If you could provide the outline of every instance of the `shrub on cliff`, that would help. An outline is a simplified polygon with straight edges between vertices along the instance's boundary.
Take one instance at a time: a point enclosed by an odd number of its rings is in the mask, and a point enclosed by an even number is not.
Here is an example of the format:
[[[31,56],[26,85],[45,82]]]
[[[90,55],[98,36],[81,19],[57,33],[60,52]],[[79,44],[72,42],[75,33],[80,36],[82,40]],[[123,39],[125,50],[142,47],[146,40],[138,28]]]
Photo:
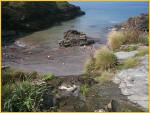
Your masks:
[[[120,31],[116,32],[118,31],[111,31],[113,32],[109,33],[108,38],[108,45],[112,50],[116,50],[120,49],[120,46],[124,44],[136,44],[140,43],[144,45],[148,45],[149,44],[148,40],[149,42],[148,38],[144,36],[137,31],[133,29],[131,29],[129,30]]]
[[[112,51],[105,47],[101,49],[96,52],[93,58],[88,61],[85,67],[85,73],[89,75],[97,75],[101,73],[103,71],[111,69],[109,68],[114,68],[116,64],[117,60],[117,58]]]
[[[109,33],[108,38],[108,44],[109,46],[112,50],[119,49],[122,44],[126,41],[124,34],[121,32],[111,31],[113,32]]]
[[[135,43],[140,43],[141,39],[141,37],[138,31],[137,31],[133,29],[129,29],[131,30],[127,30],[123,31],[123,34],[126,41],[126,43],[130,44]]]
[[[116,65],[117,59],[117,58],[112,51],[105,47],[96,52],[95,57],[96,60],[95,65],[96,69],[101,70],[108,70],[110,68],[114,67]]]

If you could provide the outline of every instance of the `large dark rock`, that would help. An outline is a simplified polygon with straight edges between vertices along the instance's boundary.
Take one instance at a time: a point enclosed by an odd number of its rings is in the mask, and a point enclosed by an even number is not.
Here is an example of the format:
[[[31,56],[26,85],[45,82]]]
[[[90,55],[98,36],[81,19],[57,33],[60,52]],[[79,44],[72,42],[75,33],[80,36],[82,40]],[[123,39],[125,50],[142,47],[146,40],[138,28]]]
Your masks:
[[[5,40],[12,40],[7,36],[13,36],[14,40],[15,39],[14,35],[21,34],[31,33],[35,31],[41,30],[54,25],[59,24],[63,21],[69,20],[81,15],[82,15],[86,14],[84,12],[80,10],[80,7],[73,5],[67,2],[57,2],[53,1],[45,2],[46,1],[40,2],[22,2],[18,1],[20,2],[2,2],[2,39]]]
[[[145,34],[148,35],[149,31],[149,15],[147,14],[142,14],[139,16],[137,16],[129,18],[129,19],[120,25],[116,25],[113,27],[117,30],[121,30],[123,28],[125,30],[134,30],[141,34]]]
[[[142,14],[139,16],[137,16],[129,18],[126,22],[124,22],[122,26],[126,29],[134,29],[140,32],[147,32],[148,34],[149,30],[149,15],[147,14]]]
[[[79,32],[75,30],[68,30],[68,31],[64,33],[64,39],[59,42],[59,44],[61,47],[65,47],[80,46],[89,45],[94,43],[94,40],[89,38],[90,37],[85,36],[87,35],[82,32]]]
[[[69,2],[56,2],[50,1],[52,2],[2,2],[2,31],[3,29],[7,30],[11,30],[27,32],[35,31],[49,26],[55,23],[61,22],[62,21],[71,19],[77,16],[79,16],[85,14],[84,12],[80,10],[80,7],[78,7],[68,3]]]

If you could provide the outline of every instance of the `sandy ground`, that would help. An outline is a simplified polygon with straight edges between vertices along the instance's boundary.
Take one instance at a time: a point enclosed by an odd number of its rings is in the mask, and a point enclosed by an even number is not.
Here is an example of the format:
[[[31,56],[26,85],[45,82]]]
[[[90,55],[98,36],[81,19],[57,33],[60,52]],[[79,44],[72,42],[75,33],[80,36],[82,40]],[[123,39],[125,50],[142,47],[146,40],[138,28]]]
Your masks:
[[[52,49],[46,48],[26,48],[20,47],[14,44],[12,45],[2,47],[2,66],[11,66],[11,67],[25,71],[36,71],[41,74],[49,73],[53,73],[56,75],[54,76],[67,75],[77,75],[82,74],[82,73],[84,69],[85,61],[86,63],[87,59],[91,57],[95,50],[96,50],[94,46],[80,47],[59,48]]]

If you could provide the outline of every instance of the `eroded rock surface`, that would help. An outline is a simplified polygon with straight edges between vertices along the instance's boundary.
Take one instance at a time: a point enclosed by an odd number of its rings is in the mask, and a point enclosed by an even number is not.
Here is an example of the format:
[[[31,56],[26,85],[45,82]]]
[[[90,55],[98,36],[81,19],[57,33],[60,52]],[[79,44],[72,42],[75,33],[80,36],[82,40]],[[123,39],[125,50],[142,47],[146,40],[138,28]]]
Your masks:
[[[134,69],[130,69],[124,70],[117,74],[113,80],[115,83],[119,84],[119,86],[121,90],[122,94],[127,96],[129,100],[141,106],[147,110],[148,112],[149,106],[149,56],[147,55],[142,58],[142,60],[141,65]]]
[[[85,36],[87,35],[81,32],[79,32],[75,30],[68,30],[68,31],[64,33],[64,39],[59,42],[59,45],[62,47],[66,47],[79,46],[90,45],[94,43],[94,40],[89,38],[90,37]]]

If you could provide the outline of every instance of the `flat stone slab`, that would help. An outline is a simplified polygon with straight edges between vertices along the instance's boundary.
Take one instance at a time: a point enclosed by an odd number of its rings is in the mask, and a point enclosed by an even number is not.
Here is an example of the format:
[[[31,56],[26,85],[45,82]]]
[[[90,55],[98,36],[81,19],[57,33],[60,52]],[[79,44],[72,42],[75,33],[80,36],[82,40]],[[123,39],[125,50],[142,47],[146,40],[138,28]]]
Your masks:
[[[115,54],[119,61],[120,60],[125,60],[129,58],[133,57],[140,52],[136,51],[132,51],[130,52],[116,52]]]
[[[113,82],[117,84],[119,84],[119,88],[121,89],[122,94],[127,96],[129,100],[143,107],[147,112],[149,108],[149,56],[147,55],[142,58],[142,60],[141,65],[134,69],[130,69],[124,70],[119,73],[113,78]]]

